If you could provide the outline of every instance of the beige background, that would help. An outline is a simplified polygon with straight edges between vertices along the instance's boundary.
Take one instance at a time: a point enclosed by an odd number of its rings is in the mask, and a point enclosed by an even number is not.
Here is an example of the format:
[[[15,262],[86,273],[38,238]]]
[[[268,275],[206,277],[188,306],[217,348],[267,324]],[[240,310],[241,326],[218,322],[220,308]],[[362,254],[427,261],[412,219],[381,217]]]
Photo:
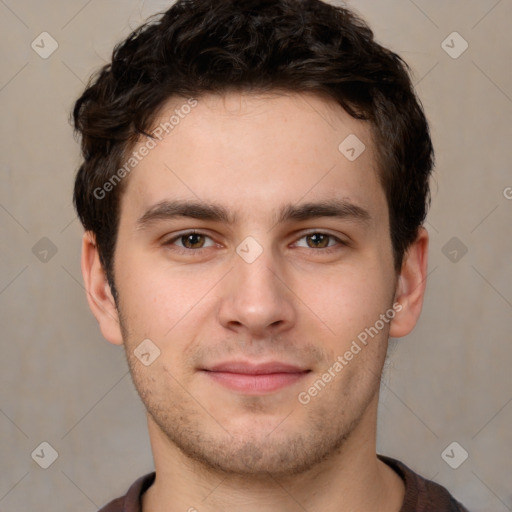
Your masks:
[[[68,119],[71,106],[91,74],[107,58],[115,42],[168,2],[125,0],[0,0],[1,67],[0,72],[1,145],[0,232],[1,265],[0,270],[1,343],[0,374],[0,512],[94,511],[106,501],[123,493],[135,478],[153,469],[143,409],[132,385],[122,349],[104,342],[85,301],[79,264],[81,228],[71,205],[72,184],[79,157]],[[437,153],[437,168],[433,185],[433,202],[427,225],[431,235],[430,274],[423,316],[416,330],[406,339],[398,341],[384,378],[379,419],[378,452],[401,459],[412,468],[446,486],[474,512],[512,510],[512,342],[512,279],[511,264],[512,172],[512,107],[511,38],[512,4],[511,0],[355,0],[348,2],[369,21],[379,40],[401,54],[410,64],[430,122]],[[458,469],[452,469],[440,455],[455,440],[470,456]],[[52,55],[43,60],[30,46],[44,30],[60,45]],[[30,456],[46,440],[58,453],[58,459],[44,470]],[[470,46],[456,59],[442,49],[442,42],[456,30]],[[462,39],[447,39],[453,53],[461,49]],[[458,461],[460,447],[452,453]]]

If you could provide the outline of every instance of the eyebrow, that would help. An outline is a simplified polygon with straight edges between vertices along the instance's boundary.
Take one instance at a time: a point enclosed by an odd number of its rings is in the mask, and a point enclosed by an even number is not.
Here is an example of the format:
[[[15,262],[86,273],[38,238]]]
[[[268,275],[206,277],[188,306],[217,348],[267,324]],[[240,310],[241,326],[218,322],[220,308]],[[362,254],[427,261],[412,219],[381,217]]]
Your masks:
[[[155,222],[163,220],[170,220],[174,218],[185,217],[196,219],[220,222],[230,225],[236,224],[238,217],[235,213],[217,204],[186,200],[166,200],[158,203],[148,209],[137,221],[137,229],[143,229]],[[289,204],[281,208],[277,215],[274,215],[274,225],[291,221],[303,221],[323,217],[330,217],[353,220],[364,223],[369,223],[371,217],[368,211],[359,205],[343,200],[327,200],[316,202],[310,202],[297,205]]]

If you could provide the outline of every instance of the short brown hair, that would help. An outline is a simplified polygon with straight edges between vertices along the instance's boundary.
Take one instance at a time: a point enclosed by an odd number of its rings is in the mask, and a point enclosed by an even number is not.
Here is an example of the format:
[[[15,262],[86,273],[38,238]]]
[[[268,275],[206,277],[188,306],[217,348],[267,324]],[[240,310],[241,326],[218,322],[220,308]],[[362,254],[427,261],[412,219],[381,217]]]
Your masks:
[[[127,153],[141,135],[146,135],[160,108],[171,96],[196,97],[208,92],[223,93],[233,90],[260,92],[279,90],[294,92],[312,92],[334,100],[354,118],[368,121],[372,127],[379,156],[380,178],[388,202],[391,236],[396,270],[400,268],[405,250],[416,237],[418,229],[425,219],[430,199],[428,179],[434,165],[434,155],[427,121],[420,102],[414,92],[406,64],[398,55],[376,43],[370,29],[357,15],[345,8],[333,6],[318,0],[178,0],[167,12],[140,27],[114,49],[111,63],[104,66],[92,80],[73,108],[74,127],[80,135],[84,160],[77,173],[74,191],[74,202],[83,227],[95,233],[100,258],[114,292],[113,260],[118,226],[121,186],[115,187],[101,199],[96,192],[119,170]]]

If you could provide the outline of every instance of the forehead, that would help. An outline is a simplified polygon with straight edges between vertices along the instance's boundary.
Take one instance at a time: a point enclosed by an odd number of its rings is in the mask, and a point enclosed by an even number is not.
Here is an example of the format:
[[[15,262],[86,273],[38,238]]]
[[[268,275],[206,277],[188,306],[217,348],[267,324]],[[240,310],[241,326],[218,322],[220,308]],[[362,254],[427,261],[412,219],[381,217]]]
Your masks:
[[[263,206],[269,205],[274,213],[277,206],[297,202],[302,198],[310,200],[346,198],[368,209],[382,207],[384,195],[378,179],[376,154],[370,126],[365,122],[353,118],[334,102],[313,94],[268,93],[262,94],[232,92],[219,95],[203,95],[194,100],[190,98],[171,98],[157,114],[152,129],[154,145],[142,138],[133,150],[140,151],[145,146],[152,146],[129,176],[122,202],[122,211],[127,209],[124,196],[130,196],[129,209],[141,211],[171,197],[222,202],[253,218],[263,212]]]

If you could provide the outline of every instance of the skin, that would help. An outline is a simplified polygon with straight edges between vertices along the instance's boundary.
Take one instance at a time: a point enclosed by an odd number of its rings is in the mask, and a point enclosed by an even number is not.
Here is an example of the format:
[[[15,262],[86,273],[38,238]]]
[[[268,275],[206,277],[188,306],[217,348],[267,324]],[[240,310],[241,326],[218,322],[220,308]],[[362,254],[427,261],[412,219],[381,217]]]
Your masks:
[[[145,405],[157,477],[143,498],[143,511],[244,511],[400,511],[405,487],[398,475],[376,457],[376,431],[379,385],[389,337],[403,337],[413,329],[421,310],[426,278],[428,236],[423,227],[407,252],[399,274],[394,269],[386,199],[378,178],[376,154],[368,124],[350,117],[340,106],[313,94],[231,93],[201,96],[196,107],[134,169],[124,185],[114,270],[119,302],[116,306],[102,268],[92,232],[84,234],[82,266],[89,304],[107,341],[124,345],[133,380]],[[233,359],[286,362],[311,371],[295,383],[273,392],[257,395],[226,389],[200,369]],[[298,394],[309,389],[349,348],[360,332],[371,326],[397,302],[402,309],[308,404],[299,403]],[[141,223],[140,219],[162,202],[176,199],[218,204],[236,216],[236,223],[161,215]],[[366,218],[350,215],[339,218],[322,216],[276,222],[276,215],[285,205],[334,200],[355,205],[366,212]],[[353,163],[340,153],[338,145],[351,133],[365,143],[366,149]],[[137,346],[148,337],[161,352],[152,364],[145,367],[133,353]],[[257,241],[263,252],[249,264],[235,250],[249,235]],[[187,99],[171,98],[154,125],[166,119]],[[196,230],[205,236],[182,237],[187,230]]]

